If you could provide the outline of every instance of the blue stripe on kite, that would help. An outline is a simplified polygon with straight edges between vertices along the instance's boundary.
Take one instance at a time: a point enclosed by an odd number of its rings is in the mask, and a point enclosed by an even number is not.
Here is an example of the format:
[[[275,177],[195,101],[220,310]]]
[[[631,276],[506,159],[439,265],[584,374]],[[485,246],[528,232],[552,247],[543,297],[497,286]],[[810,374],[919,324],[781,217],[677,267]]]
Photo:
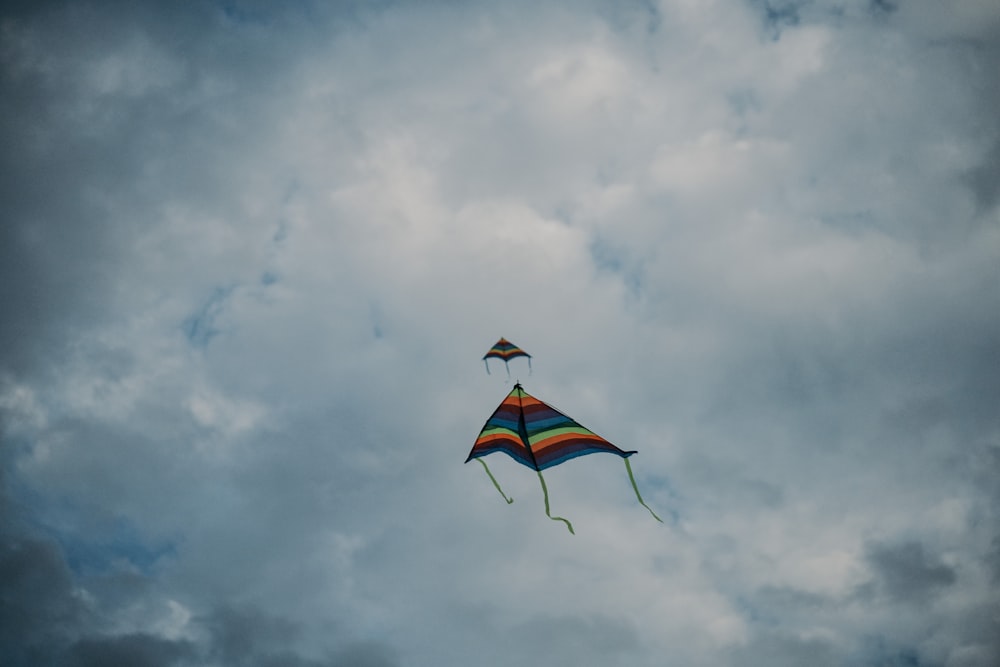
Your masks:
[[[493,453],[500,452],[505,453],[517,462],[530,468],[535,469],[534,463],[526,453],[522,453],[524,449],[516,448],[509,444],[499,443],[494,445],[478,448],[470,455],[469,460],[486,456]]]
[[[529,423],[526,419],[526,427],[530,435],[535,435],[541,432],[554,428],[558,428],[566,426],[575,426],[582,429],[576,422],[562,415],[557,415],[549,418],[530,421]]]
[[[604,453],[616,454],[622,458],[626,458],[638,452],[630,451],[624,452],[617,448],[613,450],[601,447],[582,447],[578,449],[568,449],[560,452],[553,458],[546,457],[537,459],[538,470],[543,470],[560,464],[568,460],[578,457],[594,453]]]
[[[507,419],[496,417],[492,417],[487,423],[484,429],[494,427],[500,427],[508,429],[515,432],[518,430],[518,419]]]

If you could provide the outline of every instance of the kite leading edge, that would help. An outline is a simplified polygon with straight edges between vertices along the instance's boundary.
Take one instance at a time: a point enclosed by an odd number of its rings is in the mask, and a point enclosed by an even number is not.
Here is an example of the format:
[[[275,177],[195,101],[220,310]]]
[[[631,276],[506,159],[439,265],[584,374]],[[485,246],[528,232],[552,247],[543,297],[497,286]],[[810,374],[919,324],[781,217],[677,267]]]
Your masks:
[[[569,520],[551,514],[548,493],[542,470],[558,465],[570,459],[589,454],[603,452],[616,454],[624,460],[628,476],[638,501],[658,522],[663,522],[643,500],[639,492],[628,458],[638,452],[622,450],[579,424],[569,417],[529,394],[518,382],[486,422],[465,462],[477,459],[483,466],[496,488],[510,505],[513,501],[502,490],[482,458],[496,452],[503,452],[519,463],[535,470],[542,486],[546,514],[550,519],[564,522],[571,534],[576,534]]]

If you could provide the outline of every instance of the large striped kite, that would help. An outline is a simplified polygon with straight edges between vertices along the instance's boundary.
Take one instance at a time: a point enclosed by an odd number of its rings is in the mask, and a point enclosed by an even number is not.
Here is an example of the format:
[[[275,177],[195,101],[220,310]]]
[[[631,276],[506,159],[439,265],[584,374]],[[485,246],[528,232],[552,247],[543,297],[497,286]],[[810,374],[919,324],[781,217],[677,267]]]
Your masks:
[[[637,499],[658,521],[663,522],[641,498],[628,458],[638,452],[622,450],[579,424],[567,416],[529,394],[517,383],[485,424],[465,462],[475,459],[481,463],[496,488],[509,504],[513,502],[502,490],[482,458],[496,452],[503,452],[518,462],[536,471],[542,486],[546,515],[551,519],[564,522],[571,533],[575,534],[573,527],[565,518],[551,515],[547,488],[541,471],[577,457],[600,452],[615,454],[623,459]]]
[[[493,347],[484,355],[483,359],[488,374],[490,373],[488,362],[488,358],[496,358],[503,361],[507,370],[508,378],[510,374],[508,363],[511,359],[522,356],[527,357],[529,372],[531,371],[531,355],[505,339],[501,337]]]

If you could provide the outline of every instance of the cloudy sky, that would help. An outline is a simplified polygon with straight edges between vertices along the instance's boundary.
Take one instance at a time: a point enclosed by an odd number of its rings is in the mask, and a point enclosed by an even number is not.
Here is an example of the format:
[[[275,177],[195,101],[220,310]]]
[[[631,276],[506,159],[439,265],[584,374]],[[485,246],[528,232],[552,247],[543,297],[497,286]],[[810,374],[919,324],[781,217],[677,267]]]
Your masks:
[[[1000,49],[1000,6],[992,0],[635,0],[287,2],[206,1],[5,3],[0,19],[0,653],[4,665],[391,667],[852,665],[990,667],[1000,663]],[[499,454],[487,460],[514,504],[507,506],[477,464],[462,465],[482,424],[516,381],[626,450],[658,524],[637,503],[620,460],[603,454],[574,460],[546,472],[553,512],[573,520],[576,536],[546,518],[536,475]],[[519,359],[487,376],[480,357],[502,335],[534,354],[532,374]]]

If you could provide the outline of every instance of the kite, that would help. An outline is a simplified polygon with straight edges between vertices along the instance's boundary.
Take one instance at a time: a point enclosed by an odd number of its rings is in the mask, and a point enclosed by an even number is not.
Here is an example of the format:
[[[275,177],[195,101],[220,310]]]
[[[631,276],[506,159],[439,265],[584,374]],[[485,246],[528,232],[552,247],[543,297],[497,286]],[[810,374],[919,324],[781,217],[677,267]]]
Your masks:
[[[490,373],[487,358],[496,358],[504,361],[508,376],[510,375],[508,363],[511,359],[522,356],[527,357],[529,370],[529,374],[531,370],[531,355],[505,339],[501,337],[493,347],[484,355],[483,359],[488,374]]]
[[[551,519],[565,523],[570,533],[575,534],[572,524],[563,517],[552,516],[546,484],[541,471],[574,458],[594,453],[605,452],[618,455],[623,459],[633,488],[640,504],[647,509],[657,521],[663,522],[643,500],[639,492],[628,458],[638,452],[622,450],[584,427],[569,417],[529,394],[517,383],[484,425],[465,463],[475,459],[482,465],[496,488],[509,505],[513,500],[504,493],[482,458],[496,452],[503,452],[518,462],[536,471],[543,491],[546,515]]]

